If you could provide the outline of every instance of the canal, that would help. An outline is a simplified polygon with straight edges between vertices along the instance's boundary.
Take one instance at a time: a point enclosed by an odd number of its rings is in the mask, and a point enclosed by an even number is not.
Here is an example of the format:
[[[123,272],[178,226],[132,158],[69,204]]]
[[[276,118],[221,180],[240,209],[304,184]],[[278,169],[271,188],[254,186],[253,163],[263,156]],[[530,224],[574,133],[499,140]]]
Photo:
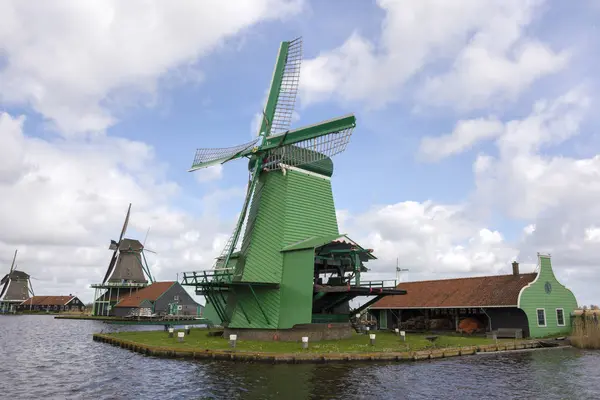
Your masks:
[[[91,334],[100,331],[109,332],[118,329],[143,329],[143,327],[121,327],[94,321],[56,320],[51,316],[1,316],[0,321],[0,399],[290,399],[600,399],[600,352],[569,349],[481,355],[432,361],[404,363],[317,365],[273,365],[220,362],[165,360],[145,356],[91,340]]]

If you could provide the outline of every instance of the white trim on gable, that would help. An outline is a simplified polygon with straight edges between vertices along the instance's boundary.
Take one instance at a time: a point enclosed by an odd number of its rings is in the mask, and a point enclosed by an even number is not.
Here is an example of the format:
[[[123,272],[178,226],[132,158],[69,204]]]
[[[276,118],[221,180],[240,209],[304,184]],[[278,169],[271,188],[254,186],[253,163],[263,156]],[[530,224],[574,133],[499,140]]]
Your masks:
[[[525,286],[519,291],[519,293],[517,301],[517,307],[521,309],[521,297],[523,293],[526,289],[531,287],[532,285],[536,283],[539,278],[541,274],[541,254],[538,253],[538,256],[539,268],[536,275],[535,279]]]

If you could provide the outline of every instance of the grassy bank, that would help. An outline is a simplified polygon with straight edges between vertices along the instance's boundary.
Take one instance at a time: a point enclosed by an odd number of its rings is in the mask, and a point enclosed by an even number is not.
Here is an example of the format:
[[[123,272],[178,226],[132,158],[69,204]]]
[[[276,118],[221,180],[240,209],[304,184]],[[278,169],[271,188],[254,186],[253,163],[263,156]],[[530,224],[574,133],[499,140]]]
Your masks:
[[[427,340],[423,334],[408,334],[405,342],[392,333],[384,332],[377,332],[375,345],[371,346],[369,342],[369,336],[357,334],[348,339],[326,341],[310,343],[308,350],[303,350],[300,343],[288,342],[237,340],[236,351],[291,354],[296,353],[315,353],[324,354],[329,353],[392,352],[418,351],[436,348],[455,348],[496,344],[496,341],[482,337],[470,337],[454,335],[440,336],[433,344]],[[164,348],[199,351],[210,350],[231,350],[228,340],[221,337],[208,336],[209,329],[191,329],[191,334],[185,337],[184,343],[179,343],[176,335],[172,338],[168,338],[168,333],[163,331],[124,332],[108,334],[119,339],[134,342],[141,345]],[[498,340],[498,343],[513,343],[515,340]]]
[[[591,317],[584,318],[582,317],[576,317],[573,326],[572,336],[570,338],[571,344],[576,347],[587,349],[600,349],[600,324]]]

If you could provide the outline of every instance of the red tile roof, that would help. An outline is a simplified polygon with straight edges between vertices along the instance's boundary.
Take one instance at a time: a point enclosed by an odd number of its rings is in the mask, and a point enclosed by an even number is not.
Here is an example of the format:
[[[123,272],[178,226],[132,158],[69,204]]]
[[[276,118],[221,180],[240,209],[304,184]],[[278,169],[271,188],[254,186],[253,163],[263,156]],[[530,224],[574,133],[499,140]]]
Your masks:
[[[34,296],[24,301],[21,305],[47,306],[51,306],[58,305],[63,306],[76,297],[74,296]]]
[[[155,282],[150,285],[131,294],[123,298],[117,303],[115,307],[139,307],[144,300],[155,301],[174,284],[177,282],[173,281],[168,281],[166,282]]]
[[[517,275],[507,275],[476,277],[399,283],[398,288],[407,290],[407,295],[388,296],[375,303],[371,308],[457,308],[503,306],[516,306],[518,302],[518,297],[520,290],[535,279],[537,273],[529,273]]]

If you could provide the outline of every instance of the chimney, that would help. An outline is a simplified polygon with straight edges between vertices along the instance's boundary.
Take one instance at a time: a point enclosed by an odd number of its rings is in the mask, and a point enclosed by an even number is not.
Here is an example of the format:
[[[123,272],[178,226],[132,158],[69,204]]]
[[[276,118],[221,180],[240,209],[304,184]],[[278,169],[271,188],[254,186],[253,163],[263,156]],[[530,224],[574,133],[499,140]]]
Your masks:
[[[514,276],[518,276],[519,274],[519,263],[515,261],[514,260],[512,264],[513,274]]]

